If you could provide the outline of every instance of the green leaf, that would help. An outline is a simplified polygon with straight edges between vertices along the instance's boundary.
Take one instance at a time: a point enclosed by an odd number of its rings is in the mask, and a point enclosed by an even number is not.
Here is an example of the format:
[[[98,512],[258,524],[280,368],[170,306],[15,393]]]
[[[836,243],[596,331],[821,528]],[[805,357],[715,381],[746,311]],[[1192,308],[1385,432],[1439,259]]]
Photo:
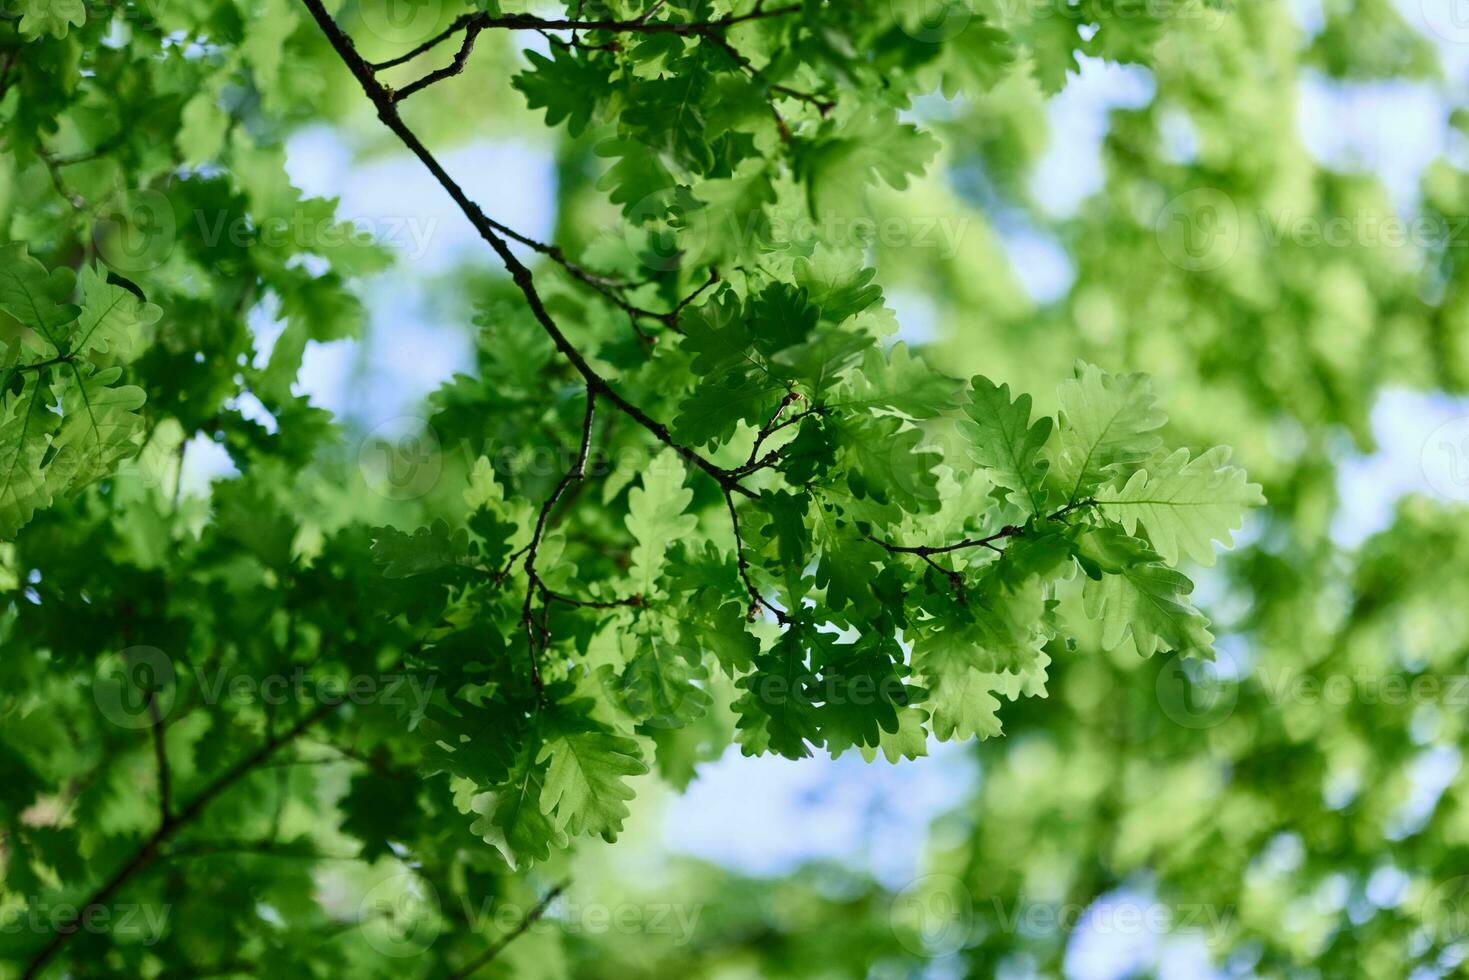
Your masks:
[[[55,492],[85,486],[111,473],[119,461],[136,454],[144,427],[143,419],[137,411],[147,399],[141,387],[115,385],[123,370],[115,367],[88,375],[72,365],[64,372],[59,386],[62,421],[52,443],[54,457],[48,468],[48,480]]]
[[[755,670],[739,682],[745,692],[734,705],[739,716],[737,739],[746,755],[760,754],[768,750],[792,759],[801,759],[810,755],[810,745],[821,745],[821,737],[810,690],[817,679],[807,664],[807,642],[821,636],[799,626],[793,626],[784,632],[771,650],[755,657]]]
[[[931,135],[908,123],[899,123],[891,110],[851,114],[841,123],[830,122],[813,142],[802,145],[797,160],[798,173],[808,182],[811,213],[818,218],[831,214],[863,213],[868,187],[879,180],[896,189],[906,189],[911,177],[922,174],[939,149],[938,141]]]
[[[585,719],[562,711],[555,716],[555,726],[542,748],[536,761],[549,764],[541,800],[542,813],[555,816],[556,826],[572,836],[586,834],[597,835],[608,841],[615,840],[629,811],[625,803],[635,795],[624,781],[624,777],[640,775],[648,771],[640,756],[637,743],[631,739],[616,735]]]
[[[45,357],[60,355],[66,342],[69,325],[77,318],[77,309],[67,303],[75,284],[75,276],[69,269],[59,268],[49,272],[41,263],[28,255],[27,246],[21,242],[0,246],[0,309],[7,313],[38,334],[44,345],[41,349]]]
[[[658,593],[657,581],[664,565],[668,546],[691,532],[697,524],[697,519],[684,513],[693,498],[692,491],[684,488],[685,466],[681,458],[671,449],[666,449],[651,460],[643,474],[642,485],[629,491],[626,527],[637,542],[631,557],[631,574],[635,591],[646,598]]]
[[[429,526],[418,528],[410,535],[391,527],[374,528],[373,559],[381,566],[384,577],[391,579],[401,579],[459,568],[466,564],[468,549],[468,533],[463,529],[451,529],[447,522],[441,519]]]
[[[619,692],[624,708],[645,726],[655,729],[681,728],[703,715],[710,705],[710,696],[698,684],[706,678],[698,649],[673,642],[657,631],[629,633],[625,643],[635,651],[619,678]]]
[[[131,291],[107,281],[105,273],[100,266],[83,266],[79,279],[83,300],[81,311],[74,328],[70,344],[70,351],[80,357],[95,352],[108,354],[118,361],[127,362],[145,345],[147,332],[161,318],[162,310],[155,305],[141,301]]]
[[[1018,505],[1028,507],[1033,514],[1042,515],[1046,507],[1046,495],[1042,486],[1048,465],[1041,452],[1052,432],[1052,419],[1043,416],[1031,423],[1031,397],[1023,393],[1012,401],[1008,385],[997,386],[983,375],[973,378],[969,404],[964,408],[970,419],[959,426],[969,441],[967,448],[972,458],[983,467],[995,485],[1020,496],[1014,500]]]
[[[1182,554],[1205,566],[1215,562],[1214,540],[1228,547],[1232,544],[1231,532],[1241,525],[1245,509],[1265,503],[1259,484],[1248,483],[1244,470],[1227,465],[1231,454],[1227,447],[1216,447],[1191,460],[1188,451],[1181,448],[1160,462],[1135,472],[1121,490],[1106,486],[1096,497],[1107,513],[1117,515],[1130,534],[1136,534],[1140,523],[1146,530],[1149,542],[1167,563],[1176,564]]]
[[[20,9],[22,16],[19,26],[22,35],[28,39],[35,39],[47,34],[58,39],[67,37],[70,27],[83,27],[86,22],[86,9],[83,0],[20,0]]]
[[[1078,362],[1075,379],[1063,383],[1058,390],[1061,413],[1050,472],[1068,504],[1086,496],[1101,483],[1112,478],[1122,468],[1142,462],[1161,442],[1155,431],[1166,423],[1168,417],[1156,407],[1150,383],[1144,374],[1110,375],[1093,365]]]
[[[737,374],[730,374],[721,378],[702,381],[679,405],[679,413],[674,420],[674,429],[677,436],[689,444],[698,446],[723,443],[736,433],[740,420],[754,426],[764,421],[775,404],[777,395],[782,389],[778,386]]]
[[[894,732],[880,731],[877,746],[860,745],[859,750],[866,761],[873,762],[879,752],[890,763],[896,764],[902,760],[914,760],[928,755],[928,732],[925,725],[929,717],[928,711],[918,708],[908,708],[897,712],[898,727]],[[833,752],[833,757],[840,752],[834,741],[829,741],[828,746]]]
[[[1208,629],[1208,620],[1187,601],[1193,585],[1186,576],[1159,561],[1159,556],[1139,539],[1128,536],[1120,527],[1103,525],[1080,537],[1078,556],[1092,577],[1083,588],[1085,614],[1100,624],[1102,645],[1110,651],[1131,636],[1140,655],[1150,656],[1159,651],[1194,651],[1207,654],[1212,651],[1213,636]]]
[[[941,458],[939,453],[924,443],[923,431],[904,427],[907,423],[894,417],[869,417],[843,420],[841,429],[851,461],[848,482],[854,494],[881,504],[893,504],[910,513],[918,513],[933,509],[938,504],[937,479],[934,468]]]
[[[711,300],[689,311],[680,321],[684,337],[681,347],[694,355],[691,367],[696,374],[707,376],[721,373],[736,367],[743,367],[751,363],[753,337],[747,324],[743,305],[732,290],[724,289]]]
[[[360,336],[366,315],[360,301],[347,290],[340,277],[330,274],[322,277],[303,276],[291,279],[281,298],[281,312],[287,324],[271,351],[266,368],[261,372],[255,386],[261,397],[279,402],[291,399],[291,389],[297,378],[308,342],[320,343]]]
[[[899,675],[902,653],[895,641],[873,634],[855,643],[832,647],[832,656],[822,664],[821,703],[815,709],[814,715],[828,743],[876,746],[884,733],[895,734],[899,731],[898,711],[908,703],[908,693]]]
[[[496,848],[514,870],[549,858],[552,848],[566,848],[568,841],[566,834],[542,809],[541,803],[545,796],[547,779],[545,767],[532,756],[532,748],[527,748],[508,783],[492,791],[474,796],[470,807],[480,816],[471,826],[471,831]]]
[[[566,120],[570,136],[579,136],[587,127],[597,107],[599,95],[606,91],[606,82],[612,66],[611,62],[594,56],[580,56],[570,47],[560,44],[551,44],[549,58],[529,48],[523,51],[532,68],[515,76],[511,84],[525,95],[527,104],[532,109],[545,109],[546,124],[553,127]]]
[[[912,356],[905,344],[899,343],[893,346],[885,358],[877,348],[868,348],[859,367],[851,373],[833,398],[831,406],[856,411],[878,409],[894,411],[916,421],[937,417],[952,407],[963,383],[934,371],[919,359]]]
[[[969,739],[974,736],[983,739],[1000,735],[1002,728],[998,715],[1000,701],[995,697],[996,679],[975,665],[972,644],[958,631],[936,633],[914,648],[913,665],[928,690],[928,698],[925,704],[930,713],[930,726],[935,737],[942,741]]]
[[[25,386],[19,395],[5,398],[0,424],[0,540],[10,540],[32,518],[36,510],[50,505],[51,495],[41,464],[48,447],[47,435],[60,423],[58,417],[41,404],[42,386],[35,375],[26,379]]]
[[[959,34],[944,44],[944,94],[950,99],[962,92],[975,96],[988,91],[1008,75],[1015,60],[1015,51],[1011,37],[1007,33],[981,22],[968,23]]]

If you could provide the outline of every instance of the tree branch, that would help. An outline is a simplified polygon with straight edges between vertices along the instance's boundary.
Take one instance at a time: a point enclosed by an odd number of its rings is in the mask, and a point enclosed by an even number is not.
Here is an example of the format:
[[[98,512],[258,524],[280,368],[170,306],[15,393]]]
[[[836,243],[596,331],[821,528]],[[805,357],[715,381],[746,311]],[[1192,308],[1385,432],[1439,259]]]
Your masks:
[[[210,803],[273,754],[336,709],[341,702],[320,705],[301,719],[289,730],[271,738],[209,785],[175,816],[166,818],[155,832],[146,839],[138,850],[70,916],[54,924],[52,938],[34,954],[21,976],[25,980],[36,977],[79,930],[78,923],[113,897],[127,882],[152,865],[161,854],[160,847],[196,818]]]
[[[738,572],[750,598],[750,603],[747,613],[747,620],[753,621],[759,608],[763,606],[773,614],[780,625],[788,625],[791,621],[787,612],[764,598],[749,576],[749,564],[746,558],[740,523],[732,494],[726,491],[724,495],[734,535]]]
[[[750,497],[756,496],[739,483],[738,477],[673,438],[667,427],[649,416],[615,390],[587,361],[551,317],[536,287],[530,269],[515,256],[505,237],[523,240],[489,218],[466,194],[400,117],[390,92],[378,82],[371,67],[361,58],[352,42],[327,12],[320,0],[301,0],[377,110],[380,119],[426,167],[496,254],[525,298],[531,312],[558,350],[585,379],[588,389],[623,412],[690,463],[707,473],[727,492],[737,492]]]
[[[932,556],[975,547],[986,547],[1001,553],[1001,549],[994,547],[994,542],[1007,538],[1023,536],[1024,530],[1023,526],[1007,525],[996,532],[982,538],[968,538],[952,544],[940,546],[905,546],[888,542],[869,534],[868,539],[880,545],[892,553],[911,554],[923,558],[936,568],[950,576],[954,574],[951,570],[941,568],[931,561]],[[1073,511],[1095,505],[1095,498],[1086,498],[1071,503],[1047,516],[1047,521],[1059,521]]]
[[[537,921],[542,918],[549,906],[568,887],[569,881],[563,881],[551,889],[534,908],[530,910],[514,929],[488,948],[485,952],[458,970],[449,975],[448,980],[464,980],[494,960],[509,944],[522,935]]]
[[[483,22],[475,20],[467,25],[463,42],[449,65],[431,72],[394,93],[392,98],[396,102],[401,102],[416,92],[446,78],[460,74],[466,65],[478,35],[484,28]]]
[[[521,622],[527,632],[528,646],[533,683],[538,693],[544,689],[540,673],[536,637],[532,616],[532,603],[539,589],[544,604],[550,592],[541,582],[535,564],[546,525],[553,508],[571,483],[584,479],[591,446],[597,392],[588,384],[580,447],[576,460],[557,484],[541,507],[531,540],[525,548],[524,569],[527,576],[526,596],[522,608]],[[548,638],[543,619],[540,632],[540,648],[544,651]]]
[[[624,607],[640,608],[645,604],[641,595],[633,595],[628,597],[609,600],[583,600],[561,594],[543,587],[542,592],[543,598],[549,601],[557,602],[578,608],[608,609]]]
[[[399,66],[435,48],[459,32],[475,35],[486,29],[530,30],[541,31],[561,30],[643,34],[673,34],[685,36],[708,35],[742,23],[799,13],[802,8],[799,4],[765,10],[758,4],[753,10],[741,15],[731,15],[711,21],[695,22],[650,21],[650,17],[658,8],[659,4],[634,20],[613,20],[549,19],[530,14],[492,15],[486,12],[462,15],[443,31],[403,55],[381,62],[363,64],[375,72]],[[472,48],[472,38],[464,47]]]

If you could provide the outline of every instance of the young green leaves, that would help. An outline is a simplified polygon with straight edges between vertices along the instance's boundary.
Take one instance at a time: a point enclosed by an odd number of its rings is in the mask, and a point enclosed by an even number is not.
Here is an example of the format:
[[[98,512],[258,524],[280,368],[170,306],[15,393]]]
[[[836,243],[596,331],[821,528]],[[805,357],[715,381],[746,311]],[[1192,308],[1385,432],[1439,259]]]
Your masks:
[[[16,326],[0,335],[0,508],[0,540],[7,540],[58,496],[86,486],[112,473],[118,463],[138,452],[144,425],[139,413],[146,397],[140,387],[120,383],[124,364],[139,352],[162,312],[119,285],[108,282],[100,267],[84,267],[78,282],[68,269],[50,271],[29,256],[24,243],[0,246],[0,309]],[[80,307],[69,302],[79,292]]]
[[[1012,501],[1035,515],[1041,514],[1046,507],[1045,476],[1050,462],[1040,456],[1052,432],[1053,420],[1044,416],[1031,423],[1031,397],[1025,393],[1012,401],[1008,385],[997,386],[981,375],[973,380],[969,401],[965,408],[969,420],[959,426],[969,440],[968,448],[971,455],[999,488],[1008,492]]]
[[[972,421],[961,427],[971,441],[969,451],[992,481],[1031,514],[1017,535],[1033,535],[1055,524],[1074,525],[1078,533],[1056,538],[1090,579],[1084,589],[1086,615],[1100,623],[1103,646],[1111,650],[1130,637],[1143,656],[1165,649],[1209,653],[1213,639],[1206,620],[1187,600],[1193,584],[1174,567],[1183,557],[1208,566],[1214,562],[1213,541],[1229,543],[1247,508],[1264,503],[1258,485],[1248,483],[1242,470],[1228,465],[1229,449],[1220,446],[1194,458],[1184,448],[1164,457],[1155,454],[1166,417],[1155,405],[1150,384],[1143,375],[1113,376],[1090,364],[1078,364],[1076,377],[1059,386],[1060,419],[1054,426],[1048,417],[1031,422],[1028,395],[1011,401],[1008,389],[976,376],[966,411]]]
[[[801,290],[765,286],[750,299],[728,286],[691,314],[681,345],[668,357],[695,378],[773,385],[754,422],[742,427],[721,414],[727,459],[747,458],[718,485],[667,446],[647,460],[625,491],[621,556],[613,568],[555,533],[541,568],[558,592],[538,596],[509,551],[525,544],[529,502],[508,494],[485,459],[473,468],[466,530],[440,522],[409,535],[383,528],[375,550],[384,575],[455,583],[451,621],[484,620],[508,645],[468,702],[451,691],[448,711],[430,711],[431,754],[473,791],[479,831],[519,865],[580,835],[617,836],[638,777],[652,767],[682,785],[691,763],[733,740],[745,753],[805,758],[818,749],[911,759],[927,740],[998,736],[1004,702],[1046,694],[1047,670],[1069,623],[1091,618],[1104,649],[1130,642],[1143,656],[1171,650],[1207,653],[1212,637],[1178,561],[1205,561],[1261,496],[1220,448],[1197,456],[1155,452],[1164,420],[1142,376],[1113,376],[1086,364],[1058,390],[1059,416],[1036,415],[1031,397],[979,376],[965,390],[898,346],[884,353],[872,340],[825,384],[804,373],[784,374],[791,350],[826,328],[827,314]],[[965,459],[950,459],[928,439],[929,427],[948,417],[959,424]],[[526,647],[545,688],[530,685],[519,649]],[[493,737],[492,765],[475,766],[478,742]],[[624,493],[613,483],[603,502]]]
[[[1215,563],[1214,541],[1229,546],[1243,509],[1265,503],[1258,485],[1248,483],[1244,470],[1228,465],[1230,450],[1226,447],[1216,447],[1191,460],[1188,450],[1180,449],[1149,467],[1135,471],[1123,487],[1107,486],[1098,495],[1098,500],[1134,535],[1142,525],[1155,549],[1167,562],[1176,563],[1182,555],[1204,566]]]

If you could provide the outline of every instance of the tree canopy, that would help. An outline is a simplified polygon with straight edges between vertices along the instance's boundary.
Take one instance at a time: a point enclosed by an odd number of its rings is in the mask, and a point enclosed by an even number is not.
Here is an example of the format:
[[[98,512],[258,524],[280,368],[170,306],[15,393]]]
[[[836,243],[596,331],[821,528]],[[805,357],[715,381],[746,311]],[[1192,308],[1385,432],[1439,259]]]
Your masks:
[[[1460,775],[1467,494],[1410,498],[1364,543],[1338,534],[1344,460],[1373,449],[1372,409],[1388,390],[1461,393],[1469,377],[1463,326],[1465,160],[1447,152],[1424,170],[1410,219],[1373,174],[1328,167],[1305,150],[1295,120],[1301,80],[1436,82],[1436,49],[1383,0],[1332,2],[1308,29],[1281,6],[1177,0],[1119,3],[616,0],[544,4],[294,0],[22,1],[0,21],[0,756],[4,878],[0,959],[16,976],[766,976],[1055,975],[1065,970],[1076,918],[1016,926],[1016,908],[1086,909],[1120,889],[1147,894],[1178,934],[1205,932],[1216,967],[1261,975],[1444,974],[1465,955],[1464,778]],[[918,765],[937,742],[965,742],[982,767],[972,799],[927,842],[928,874],[902,890],[844,868],[809,868],[775,882],[687,860],[644,880],[615,862],[639,801],[682,791],[721,755],[862,756],[873,766]],[[471,341],[470,363],[427,395],[409,428],[373,432],[318,405],[304,380],[313,352],[394,329],[374,315],[374,282],[405,281]],[[348,142],[353,167],[391,159],[428,178],[479,246],[436,274],[404,253],[414,203],[369,225],[292,179],[291,141],[322,126]],[[1050,132],[1045,111],[1085,70],[1109,64],[1146,75],[1147,96],[1106,116],[1100,188],[1060,216],[1035,191]],[[556,218],[545,237],[507,221],[516,182],[455,165],[454,147],[513,136],[554,159]],[[1075,274],[1054,299],[1033,301],[1005,257],[1006,228],[1051,235]],[[195,490],[186,475],[208,451],[229,469]],[[916,294],[939,326],[927,336],[904,318]],[[1422,447],[1460,464],[1462,430]],[[594,906],[627,925],[587,929]]]

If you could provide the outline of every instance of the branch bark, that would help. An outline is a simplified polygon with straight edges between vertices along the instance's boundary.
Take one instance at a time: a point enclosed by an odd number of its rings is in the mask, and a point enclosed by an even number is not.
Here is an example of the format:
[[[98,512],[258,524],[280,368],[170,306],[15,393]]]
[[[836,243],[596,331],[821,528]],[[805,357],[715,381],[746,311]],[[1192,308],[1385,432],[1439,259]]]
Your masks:
[[[339,707],[339,702],[319,705],[296,723],[291,729],[271,738],[209,785],[175,816],[165,817],[156,831],[146,839],[139,849],[70,916],[56,924],[51,939],[34,954],[21,975],[22,980],[33,980],[79,930],[78,925],[97,908],[110,900],[125,884],[152,865],[161,855],[161,846],[194,821],[211,802],[280,749]]]
[[[551,889],[541,900],[521,921],[513,930],[491,946],[481,955],[450,975],[448,980],[464,980],[494,960],[509,944],[522,935],[537,921],[542,918],[549,906],[568,886],[569,882],[564,881]]]
[[[373,71],[381,71],[402,65],[435,48],[461,31],[468,36],[460,52],[466,57],[476,35],[486,29],[532,30],[539,31],[561,30],[643,34],[672,34],[684,36],[708,35],[742,23],[799,13],[802,8],[799,4],[765,10],[759,4],[746,14],[732,15],[712,21],[692,22],[654,21],[649,19],[656,8],[633,20],[595,20],[543,18],[532,14],[492,15],[486,12],[462,15],[442,32],[402,55],[386,61],[364,64]]]
[[[756,496],[739,482],[739,477],[674,439],[665,424],[654,419],[615,390],[609,381],[592,368],[582,353],[568,339],[547,310],[529,269],[512,251],[506,239],[521,240],[502,225],[489,219],[475,202],[470,199],[417,136],[402,120],[391,92],[376,79],[373,68],[359,55],[351,39],[344,33],[319,0],[301,0],[376,109],[380,119],[425,166],[499,258],[524,297],[534,317],[557,349],[585,379],[589,392],[608,401],[685,459],[715,480],[724,491]]]

